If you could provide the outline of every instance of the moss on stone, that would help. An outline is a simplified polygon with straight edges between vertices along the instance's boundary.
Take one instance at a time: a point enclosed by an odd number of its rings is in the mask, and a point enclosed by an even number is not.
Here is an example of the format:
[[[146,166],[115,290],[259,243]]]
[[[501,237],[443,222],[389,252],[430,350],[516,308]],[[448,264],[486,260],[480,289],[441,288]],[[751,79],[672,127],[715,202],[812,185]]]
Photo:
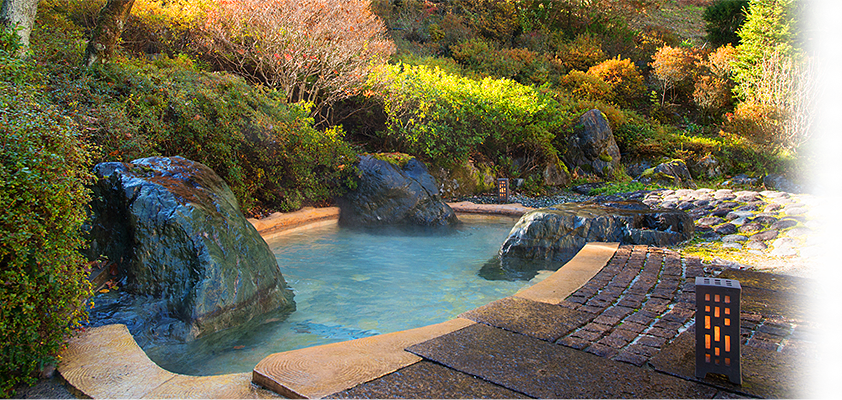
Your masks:
[[[602,152],[598,157],[601,161],[609,163],[613,161],[613,157],[605,152]]]
[[[373,153],[367,154],[372,157],[379,160],[387,162],[396,166],[401,169],[406,166],[408,162],[415,158],[415,157],[408,154],[394,152],[396,153]]]

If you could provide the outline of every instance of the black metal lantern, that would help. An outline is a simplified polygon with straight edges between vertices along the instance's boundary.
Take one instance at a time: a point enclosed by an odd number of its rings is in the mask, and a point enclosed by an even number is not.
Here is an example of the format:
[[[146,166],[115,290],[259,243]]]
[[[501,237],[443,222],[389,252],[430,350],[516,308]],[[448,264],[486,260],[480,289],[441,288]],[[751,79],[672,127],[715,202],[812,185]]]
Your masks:
[[[696,318],[695,322],[696,346],[696,378],[704,378],[709,373],[718,373],[726,375],[732,383],[742,384],[740,361],[740,303],[741,287],[739,281],[727,279],[696,277],[695,283],[696,299]]]
[[[509,178],[497,178],[497,197],[498,203],[508,203],[509,195]]]

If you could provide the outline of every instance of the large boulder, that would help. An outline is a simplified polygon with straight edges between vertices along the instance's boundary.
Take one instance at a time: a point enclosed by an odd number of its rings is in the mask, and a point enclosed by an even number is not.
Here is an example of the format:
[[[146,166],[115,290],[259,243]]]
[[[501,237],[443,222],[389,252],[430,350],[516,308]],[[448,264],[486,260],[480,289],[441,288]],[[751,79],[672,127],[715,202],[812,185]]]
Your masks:
[[[568,140],[568,148],[564,158],[567,165],[573,169],[578,168],[589,174],[594,174],[604,179],[611,179],[616,171],[620,166],[620,152],[609,123],[600,110],[593,109],[581,116],[575,132]]]
[[[126,322],[141,330],[165,330],[181,339],[190,339],[246,322],[258,315],[272,311],[294,310],[293,294],[286,284],[274,255],[267,244],[240,211],[236,198],[223,180],[205,165],[179,157],[151,157],[124,163],[113,162],[98,164],[94,170],[98,180],[94,188],[90,236],[90,256],[105,255],[114,265],[112,272],[123,284],[121,296],[102,300],[102,306],[119,304],[128,305],[135,304],[140,297],[151,303],[142,307],[147,323]],[[99,310],[93,313],[112,316],[121,312]],[[168,328],[161,328],[162,321],[168,321]],[[128,293],[138,298],[127,298]]]
[[[468,160],[447,169],[439,166],[432,166],[429,170],[430,173],[437,182],[441,197],[446,199],[470,196],[492,191],[495,189],[496,181],[492,165],[488,163],[478,162]]]
[[[338,201],[340,208],[340,224],[348,226],[375,226],[397,224],[415,225],[428,227],[445,226],[453,226],[459,222],[455,213],[442,199],[435,180],[428,172],[424,164],[412,157],[403,164],[379,159],[369,155],[362,155],[359,162],[360,177],[357,188],[343,196]]]
[[[544,185],[551,186],[567,186],[572,182],[572,178],[568,170],[566,169],[564,164],[559,160],[558,162],[549,164],[545,166],[542,175]]]
[[[692,220],[684,211],[665,209],[653,209],[638,201],[631,201],[569,203],[561,204],[532,211],[522,216],[513,228],[501,248],[501,258],[511,257],[534,260],[550,260],[563,263],[569,260],[588,242],[619,242],[625,244],[644,244],[662,246],[672,245],[691,238],[695,227]]]

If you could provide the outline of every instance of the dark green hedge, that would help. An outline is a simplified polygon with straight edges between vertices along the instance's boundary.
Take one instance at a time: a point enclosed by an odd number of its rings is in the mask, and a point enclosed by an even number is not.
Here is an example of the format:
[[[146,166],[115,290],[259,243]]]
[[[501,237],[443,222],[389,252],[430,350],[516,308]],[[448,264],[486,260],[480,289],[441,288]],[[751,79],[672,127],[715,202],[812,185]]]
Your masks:
[[[48,104],[38,93],[37,74],[29,62],[11,56],[9,38],[4,36],[3,47],[0,51],[0,186],[0,306],[0,396],[12,396],[16,385],[33,383],[38,371],[46,364],[55,363],[67,337],[87,316],[85,302],[90,295],[90,285],[86,279],[86,259],[78,252],[83,243],[80,231],[85,218],[88,193],[85,185],[90,181],[88,153],[73,122],[62,115],[61,110]]]

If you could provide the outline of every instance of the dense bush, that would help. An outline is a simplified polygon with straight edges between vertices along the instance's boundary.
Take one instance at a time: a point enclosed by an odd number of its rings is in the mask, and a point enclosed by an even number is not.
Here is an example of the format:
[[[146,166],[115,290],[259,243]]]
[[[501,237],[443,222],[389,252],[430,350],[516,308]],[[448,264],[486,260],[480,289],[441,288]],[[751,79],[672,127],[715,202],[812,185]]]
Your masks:
[[[462,65],[480,74],[500,78],[508,78],[527,85],[533,84],[540,85],[546,83],[557,83],[563,67],[557,60],[547,55],[520,48],[510,48],[496,49],[489,43],[480,39],[473,39],[451,47],[452,57]]]
[[[745,20],[745,10],[748,5],[748,0],[721,0],[713,3],[705,9],[703,18],[707,22],[705,27],[707,34],[706,38],[714,47],[730,44],[735,46],[739,44],[740,39],[736,32]]]
[[[506,79],[485,78],[478,80],[445,73],[439,69],[423,66],[391,65],[382,69],[376,77],[385,87],[384,92],[373,94],[381,97],[388,115],[388,129],[384,134],[394,150],[422,156],[439,164],[454,164],[465,160],[474,153],[482,154],[486,159],[498,161],[506,157],[524,157],[523,170],[528,170],[559,161],[551,141],[564,124],[572,118],[570,111],[535,89]]]
[[[32,82],[37,76],[30,63],[22,63],[10,54],[11,46],[8,37],[4,37],[0,57],[0,110],[0,206],[0,290],[0,395],[11,396],[17,384],[33,384],[35,374],[46,365],[55,363],[67,337],[87,318],[85,302],[90,295],[90,286],[86,278],[86,261],[78,250],[83,244],[80,231],[85,218],[88,193],[85,184],[90,182],[88,154],[74,124],[37,94],[39,90]]]
[[[385,25],[371,10],[369,0],[244,0],[221,2],[209,11],[204,27],[207,40],[201,42],[205,57],[224,70],[236,72],[281,91],[289,102],[307,101],[316,104],[316,111],[329,107],[337,101],[357,94],[371,68],[386,61],[394,50],[394,44],[387,38]]]
[[[804,56],[817,54],[823,57],[830,57],[842,48],[842,4],[837,0],[750,0],[746,20],[738,33],[741,42],[739,48],[739,62],[737,66],[737,83],[758,79],[760,61],[774,51],[784,58],[791,58],[797,61]]]
[[[675,47],[680,45],[681,39],[672,31],[666,27],[653,25],[649,25],[637,32],[634,38],[636,59],[643,60],[647,59],[659,49],[665,46],[670,46]]]
[[[568,70],[576,70],[585,71],[608,58],[607,54],[602,50],[602,43],[596,36],[585,34],[580,34],[572,41],[561,44],[556,54],[557,57]]]
[[[731,63],[735,54],[735,50],[730,44],[722,46],[709,54],[706,59],[701,62],[704,71],[700,77],[696,81],[693,96],[694,103],[700,108],[710,115],[715,116],[720,115],[722,111],[730,107],[732,100],[733,81],[731,79]]]
[[[172,56],[182,53],[186,54],[195,53],[195,46],[202,34],[202,29],[209,12],[215,4],[215,0],[135,0],[131,11],[131,15],[121,36],[121,45],[125,48],[138,53],[153,54],[162,53]]]
[[[612,97],[612,93],[611,86],[600,77],[577,70],[573,70],[560,79],[560,87],[576,98],[595,101],[599,101],[608,102]]]
[[[62,82],[56,82],[56,100],[79,111],[73,114],[84,125],[101,149],[98,161],[125,161],[152,155],[180,155],[206,164],[227,181],[245,210],[256,206],[288,210],[299,209],[304,202],[315,203],[328,201],[348,184],[355,154],[342,139],[341,128],[315,130],[306,105],[287,105],[282,94],[258,88],[233,75],[197,71],[190,60],[185,57],[173,59],[163,56],[154,61],[119,59],[107,67],[97,68],[82,76],[67,74]]]
[[[587,74],[592,75],[601,79],[609,85],[611,92],[609,100],[622,107],[631,108],[638,104],[645,96],[645,90],[640,72],[630,59],[621,59],[618,57],[601,62],[587,70]]]
[[[520,22],[518,16],[518,7],[516,3],[511,1],[485,0],[460,0],[455,2],[454,7],[457,13],[468,16],[467,21],[468,26],[475,32],[485,38],[501,42],[505,45],[511,44],[512,39],[520,29]]]
[[[737,33],[741,39],[733,65],[734,80],[737,84],[735,92],[741,100],[751,100],[755,90],[762,78],[762,68],[763,62],[773,56],[779,57],[781,61],[798,56],[800,52],[797,46],[798,25],[796,4],[796,0],[750,0],[746,20]]]

